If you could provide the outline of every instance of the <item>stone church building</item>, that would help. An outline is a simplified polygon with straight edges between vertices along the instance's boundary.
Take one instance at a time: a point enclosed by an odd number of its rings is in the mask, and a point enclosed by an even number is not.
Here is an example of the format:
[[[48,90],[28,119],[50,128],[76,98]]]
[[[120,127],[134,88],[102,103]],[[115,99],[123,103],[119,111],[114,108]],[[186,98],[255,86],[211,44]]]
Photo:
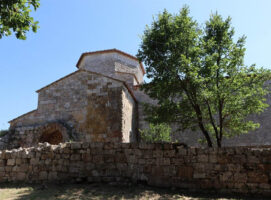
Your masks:
[[[148,124],[144,121],[143,102],[156,103],[152,100],[140,90],[138,86],[143,83],[143,77],[145,73],[143,65],[133,56],[116,49],[84,53],[80,57],[76,66],[78,70],[38,90],[38,107],[34,110],[18,117],[10,121],[10,135],[12,135],[12,147],[20,147],[31,146],[41,142],[48,142],[52,144],[68,141],[116,142],[137,142],[139,138],[138,130],[146,128]],[[249,134],[225,141],[224,145],[254,145],[271,144],[271,137],[269,132],[271,127],[270,118],[270,108],[260,116],[254,116],[255,120],[261,122],[261,128]],[[191,145],[198,145],[198,140],[201,134],[196,132],[188,132],[173,134],[173,140],[177,139],[181,142]]]

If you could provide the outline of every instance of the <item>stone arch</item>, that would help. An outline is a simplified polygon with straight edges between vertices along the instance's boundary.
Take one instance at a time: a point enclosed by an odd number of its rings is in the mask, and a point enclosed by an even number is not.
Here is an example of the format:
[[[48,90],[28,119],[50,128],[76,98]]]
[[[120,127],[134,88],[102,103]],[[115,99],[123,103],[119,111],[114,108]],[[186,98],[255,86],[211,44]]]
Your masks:
[[[38,142],[45,143],[43,142],[47,142],[54,145],[58,144],[62,142],[68,141],[69,139],[69,137],[67,133],[67,129],[65,127],[58,123],[51,123],[42,127],[41,135]]]

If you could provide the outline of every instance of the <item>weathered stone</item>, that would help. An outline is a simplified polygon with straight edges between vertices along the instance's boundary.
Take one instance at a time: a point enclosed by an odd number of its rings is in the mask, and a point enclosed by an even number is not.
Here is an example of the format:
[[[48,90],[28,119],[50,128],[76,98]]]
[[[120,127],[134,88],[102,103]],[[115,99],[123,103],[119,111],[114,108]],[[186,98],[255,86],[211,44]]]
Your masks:
[[[198,157],[197,161],[201,163],[207,163],[208,161],[208,155],[198,155]]]
[[[268,179],[269,180],[267,175],[262,173],[256,172],[251,171],[253,172],[248,172],[248,181],[251,183],[268,183]]]
[[[156,164],[159,165],[163,166],[164,165],[170,165],[170,158],[157,158],[156,160]]]
[[[234,176],[234,181],[240,183],[246,183],[248,178],[247,179],[247,174],[245,173],[235,173]]]
[[[182,179],[188,180],[192,179],[194,170],[193,169],[192,167],[186,166],[181,166],[178,168],[177,175],[177,176],[181,178]]]
[[[139,149],[146,149],[150,150],[154,149],[154,144],[140,143],[139,145]]]
[[[212,163],[217,163],[217,155],[216,154],[212,154],[210,155],[209,156],[209,162]]]
[[[175,157],[175,150],[165,150],[163,153],[164,157],[170,157],[168,158]]]
[[[16,160],[14,159],[8,159],[7,161],[7,165],[11,166],[15,165]]]
[[[193,178],[197,179],[201,179],[206,178],[206,174],[204,173],[194,173],[193,176]]]
[[[225,173],[221,173],[220,176],[220,181],[223,182],[232,181],[233,180],[233,176],[232,172],[223,172]]]
[[[31,158],[30,160],[30,164],[33,165],[37,165],[39,162],[39,158]]]
[[[79,154],[72,154],[70,158],[70,160],[74,161],[77,160],[77,161],[81,159],[81,155]]]
[[[39,180],[47,180],[48,176],[48,173],[45,171],[41,171],[39,174]]]
[[[18,153],[20,151],[9,151],[9,159],[0,159],[0,182],[13,181],[35,182],[75,180],[80,181],[88,180],[92,182],[103,181],[107,182],[128,180],[139,181],[145,181],[149,184],[161,186],[186,188],[190,190],[207,189],[215,189],[219,192],[231,192],[255,194],[260,192],[267,195],[271,188],[270,179],[271,178],[270,167],[265,159],[271,155],[271,149],[269,149],[269,154],[266,150],[262,155],[260,151],[242,150],[240,155],[233,147],[227,153],[227,147],[221,150],[199,149],[195,148],[191,151],[187,148],[188,153],[181,156],[175,149],[170,150],[171,146],[164,149],[164,144],[153,144],[154,149],[141,149],[132,145],[128,146],[105,144],[94,144],[95,148],[85,143],[86,148],[82,148],[82,143],[80,149],[73,149],[71,144],[67,146],[63,145],[63,149],[67,149],[69,153],[64,153],[60,144],[58,148],[42,144],[38,148],[22,149],[21,152],[28,151],[31,158],[21,158],[22,154]],[[243,157],[257,156],[259,157],[259,163],[242,160],[238,163],[235,160],[238,156]],[[157,156],[159,151],[161,155]],[[222,158],[219,162],[220,155]]]
[[[26,173],[20,172],[18,172],[16,176],[16,180],[20,181],[24,181],[26,178]]]
[[[75,142],[76,143],[71,143],[71,149],[74,149],[72,150],[77,149],[81,149],[81,143]]]
[[[163,156],[163,151],[161,150],[154,150],[153,153],[153,157],[158,158],[164,157]]]

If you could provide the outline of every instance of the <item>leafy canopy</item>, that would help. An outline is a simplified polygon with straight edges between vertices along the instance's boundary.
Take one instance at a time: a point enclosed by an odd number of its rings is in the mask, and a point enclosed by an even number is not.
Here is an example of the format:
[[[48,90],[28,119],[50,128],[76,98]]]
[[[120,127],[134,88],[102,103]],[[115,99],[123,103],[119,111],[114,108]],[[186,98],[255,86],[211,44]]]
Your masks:
[[[223,138],[242,134],[259,127],[259,124],[248,119],[248,116],[254,113],[259,114],[268,106],[265,102],[265,97],[268,93],[267,84],[263,84],[270,78],[270,72],[262,68],[256,68],[255,65],[249,66],[244,65],[245,45],[245,36],[240,37],[235,43],[234,38],[234,29],[231,25],[231,18],[224,19],[217,13],[211,15],[209,20],[203,26],[199,26],[196,21],[189,16],[189,11],[188,7],[183,7],[178,15],[173,15],[165,11],[157,16],[159,17],[145,30],[137,57],[147,65],[146,72],[150,82],[143,85],[142,89],[151,97],[158,100],[158,106],[147,106],[146,111],[148,115],[147,120],[153,123],[176,123],[180,130],[200,130],[210,148],[215,143],[220,147]]]
[[[171,129],[169,125],[164,123],[158,124],[154,124],[150,123],[149,128],[150,129],[140,130],[140,132],[141,140],[145,142],[170,142],[171,140],[170,133],[171,135]]]
[[[36,32],[38,27],[38,22],[34,21],[33,17],[30,16],[32,6],[35,11],[39,6],[39,0],[0,0],[0,39],[5,36],[11,35],[13,31],[14,32],[16,36],[16,38],[24,40],[26,39],[26,34],[30,29],[34,32]]]

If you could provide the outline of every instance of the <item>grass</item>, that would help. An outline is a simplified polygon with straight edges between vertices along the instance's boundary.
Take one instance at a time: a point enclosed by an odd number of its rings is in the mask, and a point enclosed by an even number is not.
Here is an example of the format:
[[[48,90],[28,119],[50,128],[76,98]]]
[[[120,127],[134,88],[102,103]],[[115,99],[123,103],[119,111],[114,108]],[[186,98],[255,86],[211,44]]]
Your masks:
[[[228,198],[209,195],[184,193],[177,190],[155,188],[141,185],[121,186],[112,186],[105,184],[70,184],[60,185],[62,184],[54,185],[50,184],[44,185],[27,185],[9,184],[0,185],[0,200],[56,200],[76,200],[80,199],[91,200],[99,200],[106,199],[110,200],[125,199],[156,200],[169,199],[192,200],[207,200],[211,199],[222,200],[235,200],[241,198]]]

